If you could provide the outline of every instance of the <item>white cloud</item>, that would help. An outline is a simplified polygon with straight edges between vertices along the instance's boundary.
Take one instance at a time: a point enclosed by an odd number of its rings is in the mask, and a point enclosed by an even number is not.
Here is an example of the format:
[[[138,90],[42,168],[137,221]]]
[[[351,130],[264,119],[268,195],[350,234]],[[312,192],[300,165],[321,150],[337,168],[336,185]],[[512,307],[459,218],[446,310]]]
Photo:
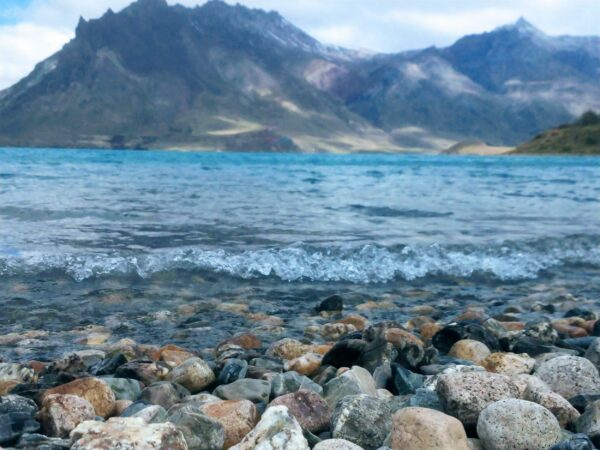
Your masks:
[[[289,20],[324,42],[355,48],[366,48],[389,52],[426,47],[432,45],[445,46],[464,35],[489,30],[523,16],[542,29],[552,34],[600,34],[600,0],[421,0],[417,2],[410,0],[226,0],[230,3],[239,2],[250,7],[278,11]],[[3,9],[0,0],[0,14],[4,19],[14,20],[16,24],[0,26],[0,89],[9,86],[27,74],[38,62],[52,54],[71,38],[79,16],[89,19],[98,17],[110,7],[117,12],[133,0],[32,0],[28,7]],[[179,3],[188,6],[202,4],[205,0],[167,0],[171,4]]]

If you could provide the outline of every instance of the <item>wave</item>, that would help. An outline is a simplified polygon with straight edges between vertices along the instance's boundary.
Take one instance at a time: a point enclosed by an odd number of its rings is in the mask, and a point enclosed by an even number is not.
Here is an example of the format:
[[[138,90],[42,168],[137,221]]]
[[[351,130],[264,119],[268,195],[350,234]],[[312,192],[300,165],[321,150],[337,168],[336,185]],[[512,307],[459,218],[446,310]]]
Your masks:
[[[275,277],[288,282],[303,281],[369,283],[383,283],[399,279],[410,281],[431,276],[461,277],[488,276],[503,281],[537,278],[542,271],[576,265],[600,266],[600,237],[572,236],[558,239],[547,239],[525,242],[509,242],[498,245],[482,246],[445,246],[441,245],[386,247],[374,246],[321,248],[300,244],[279,248],[240,251],[193,248],[179,248],[140,254],[103,253],[83,254],[57,254],[38,252],[20,253],[0,252],[0,276],[41,273],[56,270],[66,273],[77,281],[109,275],[135,275],[145,278],[157,273],[175,270],[197,270],[221,273],[245,279],[265,277]]]

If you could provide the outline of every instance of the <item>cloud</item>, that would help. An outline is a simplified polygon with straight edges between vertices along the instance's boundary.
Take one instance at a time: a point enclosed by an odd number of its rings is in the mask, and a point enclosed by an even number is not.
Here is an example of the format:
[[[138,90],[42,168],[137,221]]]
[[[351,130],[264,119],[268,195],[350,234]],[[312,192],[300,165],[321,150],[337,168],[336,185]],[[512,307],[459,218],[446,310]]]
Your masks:
[[[515,20],[520,16],[524,16],[541,29],[552,34],[600,34],[600,0],[473,0],[422,0],[416,1],[403,0],[226,0],[233,4],[239,2],[249,7],[276,10],[293,23],[324,42],[354,48],[368,48],[378,51],[390,52],[427,47],[431,45],[446,46],[463,35],[486,31]],[[9,0],[0,0],[0,89],[7,87],[26,75],[36,64],[56,51],[73,36],[73,31],[80,16],[89,19],[100,17],[109,7],[116,11],[128,5],[133,0]],[[203,4],[205,0],[167,0],[171,4],[179,3],[188,6]]]

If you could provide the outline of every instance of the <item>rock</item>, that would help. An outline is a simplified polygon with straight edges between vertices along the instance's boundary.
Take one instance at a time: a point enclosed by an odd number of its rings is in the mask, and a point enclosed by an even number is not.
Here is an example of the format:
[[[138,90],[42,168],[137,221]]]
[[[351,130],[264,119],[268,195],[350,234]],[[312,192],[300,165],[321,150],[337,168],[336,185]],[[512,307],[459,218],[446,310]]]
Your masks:
[[[166,378],[169,381],[179,384],[187,389],[193,394],[195,394],[200,392],[215,381],[216,377],[212,370],[205,361],[199,358],[193,358],[187,360],[183,363],[172,370]]]
[[[168,419],[168,414],[166,410],[162,406],[158,405],[148,405],[148,406],[135,413],[131,417],[141,418],[147,423],[165,423]]]
[[[197,355],[185,349],[175,345],[170,344],[162,347],[151,355],[152,359],[158,361],[162,361],[168,364],[169,366],[174,367],[179,365],[190,359],[197,357]]]
[[[498,352],[490,355],[481,361],[480,363],[487,371],[509,375],[528,374],[532,371],[535,365],[535,360],[527,355],[525,354],[518,355],[513,353],[506,353]]]
[[[360,363],[368,346],[367,342],[360,339],[345,339],[338,342],[323,356],[322,365],[330,365],[337,368],[344,367],[350,367]]]
[[[549,450],[596,450],[592,442],[586,435],[582,434],[575,434],[568,439],[557,444],[551,447]]]
[[[467,436],[463,425],[455,418],[431,409],[409,407],[398,411],[393,415],[390,447],[395,450],[468,450]]]
[[[405,367],[412,370],[416,370],[427,361],[424,360],[426,356],[424,343],[417,337],[408,331],[398,328],[386,328],[383,333],[386,342],[392,344],[397,354],[396,361]],[[377,327],[370,327],[367,331],[367,333],[371,332]]]
[[[587,349],[584,356],[593,363],[598,370],[600,367],[600,338],[595,338]]]
[[[270,406],[277,406],[282,405],[287,407],[289,413],[294,416],[303,428],[313,433],[318,433],[327,429],[331,418],[331,411],[326,401],[315,392],[301,390],[296,392],[288,394],[278,397],[271,402]]]
[[[553,392],[545,392],[537,390],[539,391],[528,391],[528,400],[536,403],[548,409],[557,419],[561,427],[566,428],[567,426],[574,425],[580,415],[580,414],[566,399],[557,393]]]
[[[304,375],[310,376],[317,372],[321,366],[322,356],[318,354],[312,353],[308,353],[292,360],[286,362],[283,368],[287,371],[294,371]]]
[[[329,381],[323,386],[323,396],[331,408],[334,409],[340,400],[346,396],[364,394],[373,397],[377,397],[377,389],[375,381],[369,372],[358,366],[354,366],[352,369]]]
[[[544,382],[536,376],[522,374],[512,378],[513,382],[517,385],[522,393],[521,398],[526,400],[533,401],[539,393],[543,393],[552,392],[551,388]]]
[[[597,447],[600,442],[600,401],[594,401],[588,405],[584,412],[577,421],[576,426],[577,432],[587,434]]]
[[[155,382],[163,380],[169,372],[169,368],[163,363],[148,361],[131,361],[117,368],[114,376],[118,378],[129,378],[136,379],[142,382],[146,385],[149,385]]]
[[[115,416],[121,416],[121,415],[127,408],[133,404],[133,401],[129,400],[116,400],[115,404],[115,408],[113,412],[114,417]]]
[[[223,367],[221,369],[218,376],[217,381],[218,385],[229,384],[239,379],[245,378],[248,370],[248,365],[247,361],[235,358],[227,360]]]
[[[67,437],[74,428],[82,422],[95,419],[96,414],[94,408],[88,401],[80,397],[73,395],[68,395],[54,394],[45,397],[39,416],[44,432],[49,436],[62,438]]]
[[[148,424],[139,418],[111,418],[107,422],[85,421],[72,431],[70,436],[73,443],[72,450],[107,450],[116,449],[139,450],[187,450],[188,447],[182,433],[172,423]]]
[[[331,422],[332,437],[339,439],[345,439],[368,450],[374,450],[382,446],[384,441],[391,430],[391,412],[390,408],[386,402],[377,398],[365,395],[345,396],[335,409]]]
[[[29,412],[12,412],[0,415],[0,446],[9,444],[17,439],[24,434],[29,433],[34,433],[40,430],[40,425],[37,421],[33,419]]]
[[[255,428],[238,444],[230,448],[233,450],[309,450],[309,446],[307,441],[303,435],[302,430],[295,418],[289,414],[286,407],[282,406],[268,408]]]
[[[504,450],[508,448],[519,449],[546,449],[559,442],[561,438],[560,426],[556,418],[546,408],[529,401],[514,399],[504,399],[491,404],[481,412],[477,425],[477,433],[487,450]]]
[[[97,376],[110,375],[114,374],[119,367],[127,363],[127,359],[125,355],[121,353],[116,353],[116,354],[95,364],[91,366],[89,370],[93,375]]]
[[[182,399],[182,402],[187,403],[191,403],[197,406],[201,406],[208,403],[221,402],[224,401],[220,398],[211,394],[205,393],[201,393],[203,394],[198,394],[189,396]]]
[[[106,378],[101,378],[111,389],[113,391],[116,400],[128,400],[135,401],[140,398],[142,390],[140,384],[139,380],[120,378],[112,378],[104,377]]]
[[[115,400],[115,396],[109,385],[101,379],[90,377],[86,378],[77,379],[69,383],[46,390],[42,395],[42,405],[48,396],[55,394],[74,395],[82,398],[88,401],[94,408],[96,415],[106,418],[110,416],[114,410]]]
[[[19,364],[9,363],[4,363],[0,362],[0,381],[16,381],[20,383],[33,383],[37,380],[37,376],[34,370],[28,367]]]
[[[342,439],[328,439],[318,443],[314,446],[313,450],[364,450],[363,448],[349,441]]]
[[[356,314],[351,314],[334,322],[336,323],[346,324],[353,325],[357,330],[362,331],[366,328],[368,324],[368,320],[364,317],[360,315]]]
[[[304,344],[299,341],[290,338],[286,338],[275,342],[271,345],[267,351],[267,356],[275,356],[283,359],[290,360],[301,356],[311,351],[312,349],[311,345]]]
[[[600,377],[596,368],[590,361],[584,358],[573,356],[559,356],[559,357],[546,361],[536,370],[535,375],[548,384],[553,391],[558,393],[566,398],[570,398],[580,394],[600,392]]]
[[[149,386],[142,391],[140,398],[150,404],[161,406],[167,410],[176,404],[181,402],[183,397],[190,394],[185,390],[173,383],[167,381],[155,383]]]
[[[225,439],[225,432],[221,423],[203,414],[200,409],[191,405],[187,405],[187,409],[179,411],[174,414],[169,416],[168,421],[174,424],[183,435],[186,441],[189,450],[222,450]]]
[[[0,397],[0,415],[12,413],[23,413],[27,414],[31,417],[35,417],[38,412],[38,408],[35,402],[28,398],[23,397],[16,395],[8,395]]]
[[[338,323],[331,323],[323,325],[320,329],[320,335],[325,339],[331,341],[336,341],[344,336],[357,331],[357,329],[354,325],[350,324]]]
[[[207,403],[201,406],[201,411],[207,416],[217,421],[223,426],[225,434],[224,444],[224,448],[229,448],[239,443],[254,427],[258,421],[258,412],[254,404],[248,400],[230,400],[226,401]]]
[[[264,402],[268,402],[271,390],[271,386],[269,382],[264,380],[246,379],[242,379],[230,384],[217,387],[214,392],[215,395],[225,400],[249,400],[255,403]]]
[[[436,390],[439,397],[444,407],[445,412],[457,418],[466,426],[472,426],[476,424],[480,412],[490,404],[503,399],[516,398],[519,394],[518,389],[510,379],[504,375],[485,372],[456,372],[441,375],[438,380]]]
[[[225,344],[231,344],[236,345],[246,350],[250,350],[257,349],[261,348],[262,344],[261,340],[255,334],[247,332],[242,332],[244,333],[239,333],[228,339],[220,343],[217,347],[218,348]]]
[[[289,371],[284,373],[275,375],[271,382],[271,396],[274,398],[301,390],[307,390],[312,391],[320,395],[323,393],[323,388],[309,378],[293,371]]]
[[[71,444],[70,440],[57,438],[53,438],[38,434],[23,434],[13,447],[14,449],[23,450],[68,450],[71,448]]]
[[[20,383],[19,381],[15,380],[7,380],[3,381],[0,381],[0,396],[4,396],[9,394],[15,386],[19,385]]]
[[[484,343],[470,339],[462,339],[453,344],[448,353],[453,357],[471,361],[477,363],[487,357],[491,354],[490,350]]]
[[[391,364],[391,373],[390,388],[395,395],[401,395],[412,394],[423,385],[424,377],[421,375],[412,372],[398,364]]]
[[[74,374],[87,372],[93,366],[103,361],[105,357],[105,352],[98,350],[85,350],[67,354],[61,358],[54,361],[48,365],[46,372],[49,373],[69,373]]]
[[[341,312],[344,306],[343,303],[343,298],[339,295],[333,295],[328,297],[322,301],[316,308],[316,312]]]
[[[443,353],[448,353],[454,344],[460,340],[467,339],[476,340],[485,344],[491,351],[498,350],[500,347],[498,339],[481,325],[477,323],[467,321],[448,324],[434,335],[432,339],[432,345]]]

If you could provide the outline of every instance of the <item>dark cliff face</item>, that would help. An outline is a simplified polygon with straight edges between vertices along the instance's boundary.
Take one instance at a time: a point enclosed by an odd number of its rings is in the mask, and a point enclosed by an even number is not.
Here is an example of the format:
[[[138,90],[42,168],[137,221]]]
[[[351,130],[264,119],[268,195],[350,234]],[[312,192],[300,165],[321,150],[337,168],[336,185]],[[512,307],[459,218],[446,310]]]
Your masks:
[[[585,92],[585,108],[600,104],[599,70],[600,53],[593,38],[550,38],[523,21],[482,35],[465,37],[449,48],[363,58],[352,51],[324,46],[274,12],[266,12],[214,0],[194,9],[169,5],[163,0],[139,0],[118,13],[109,10],[101,19],[79,22],[75,38],[59,52],[38,65],[30,75],[0,95],[0,145],[97,147],[207,148],[241,150],[294,150],[317,151],[395,150],[402,146],[439,148],[449,141],[475,137],[495,144],[516,143],[544,129],[570,119],[576,112],[578,94]]]

